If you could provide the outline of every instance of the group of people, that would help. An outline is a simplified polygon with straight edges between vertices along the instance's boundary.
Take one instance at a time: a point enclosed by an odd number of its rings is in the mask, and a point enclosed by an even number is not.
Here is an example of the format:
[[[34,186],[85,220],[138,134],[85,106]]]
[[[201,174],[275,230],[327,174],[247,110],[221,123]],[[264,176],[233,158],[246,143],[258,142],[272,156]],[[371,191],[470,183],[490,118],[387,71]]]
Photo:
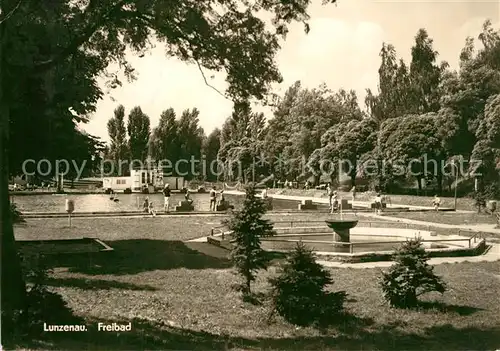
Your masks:
[[[210,211],[215,211],[217,210],[217,206],[224,203],[225,201],[224,195],[224,191],[222,190],[218,193],[215,186],[213,186],[209,193],[210,195]],[[219,194],[219,199],[217,202],[217,194]]]
[[[331,213],[336,212],[339,210],[339,200],[337,191],[335,190],[334,189],[330,182],[329,184],[328,182],[326,190],[329,198],[329,210]],[[351,190],[352,196],[352,201],[354,201],[356,197],[356,190],[354,186],[353,186]]]
[[[210,211],[217,211],[217,206],[225,202],[224,191],[217,192],[215,185],[210,191]],[[170,209],[170,204],[171,192],[170,185],[166,184],[163,190],[164,200],[164,210],[167,214]],[[143,212],[149,213],[153,216],[156,216],[156,212],[154,208],[153,202],[147,196],[143,203]],[[184,197],[185,201],[192,203],[193,201],[189,189],[186,189]],[[217,195],[219,195],[219,199],[217,201]]]
[[[210,203],[210,211],[216,211],[218,205],[225,203],[224,191],[217,192],[216,186],[213,186],[209,193]],[[339,198],[337,192],[329,182],[326,188],[329,199],[329,211],[332,213],[339,211]],[[169,184],[166,184],[163,190],[164,200],[164,211],[168,213],[170,208],[170,204],[171,190]],[[152,215],[153,217],[157,215],[152,202],[146,197],[143,204],[143,211]],[[381,193],[377,193],[374,200],[376,213],[380,214],[382,210],[384,200]],[[439,197],[435,194],[432,204],[437,212],[440,206],[441,201]],[[185,201],[192,203],[193,201],[191,198],[189,189],[186,189],[185,194]],[[268,188],[265,188],[260,195],[264,199],[268,198]],[[351,188],[352,200],[354,201],[356,197],[356,190],[354,186]],[[219,199],[217,201],[217,195],[219,195]]]

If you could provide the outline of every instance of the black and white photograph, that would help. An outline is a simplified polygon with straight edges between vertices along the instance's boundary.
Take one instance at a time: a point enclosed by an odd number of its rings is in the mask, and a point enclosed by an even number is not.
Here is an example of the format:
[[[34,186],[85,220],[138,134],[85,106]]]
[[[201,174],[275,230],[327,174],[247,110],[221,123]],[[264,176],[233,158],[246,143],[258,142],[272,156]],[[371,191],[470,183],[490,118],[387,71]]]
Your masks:
[[[500,350],[500,1],[490,0],[0,0],[0,158],[1,298],[0,349],[5,350],[422,350]]]

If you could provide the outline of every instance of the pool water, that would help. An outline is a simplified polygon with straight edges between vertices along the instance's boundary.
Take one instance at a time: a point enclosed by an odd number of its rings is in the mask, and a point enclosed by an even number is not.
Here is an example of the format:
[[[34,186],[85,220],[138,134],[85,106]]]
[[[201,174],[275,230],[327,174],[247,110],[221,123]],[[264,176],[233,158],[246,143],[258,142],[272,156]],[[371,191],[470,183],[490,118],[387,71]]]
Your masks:
[[[333,245],[333,235],[331,234],[317,234],[319,235],[296,236],[270,237],[262,240],[262,247],[267,250],[293,250],[296,246],[298,240],[309,241],[321,241],[320,243],[310,242],[304,242],[304,245],[309,249],[313,251],[324,252],[342,252],[344,251]],[[395,251],[407,238],[401,237],[387,237],[364,235],[351,235],[351,242],[354,243],[352,252],[357,253],[377,251]],[[434,243],[433,248],[445,248],[449,246],[442,243]],[[332,243],[324,243],[327,241],[331,241]],[[349,247],[347,244],[345,248]]]
[[[52,194],[22,195],[12,196],[11,199],[18,207],[21,212],[65,212],[65,203],[66,199],[74,200],[75,212],[106,212],[135,211],[142,210],[142,204],[147,196],[156,210],[163,210],[164,198],[162,193],[150,194],[134,194],[117,194],[113,195],[101,194]],[[209,211],[210,207],[209,194],[203,194],[193,193],[191,196],[195,211]],[[273,205],[274,209],[283,210],[297,209],[298,201],[282,200],[273,199]],[[225,195],[225,198],[237,209],[241,208],[245,196],[231,195]],[[178,193],[173,193],[170,200],[170,206],[172,211],[177,204],[184,199],[184,194]],[[109,198],[114,197],[118,199],[118,203]]]

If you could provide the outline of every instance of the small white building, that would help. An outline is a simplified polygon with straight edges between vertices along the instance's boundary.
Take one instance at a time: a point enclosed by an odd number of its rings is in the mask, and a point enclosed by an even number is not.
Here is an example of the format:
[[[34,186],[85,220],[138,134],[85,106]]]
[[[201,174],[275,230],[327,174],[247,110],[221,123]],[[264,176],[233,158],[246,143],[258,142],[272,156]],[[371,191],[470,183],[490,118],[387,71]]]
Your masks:
[[[104,177],[103,180],[103,189],[107,190],[110,189],[116,192],[117,191],[125,191],[125,189],[130,188],[131,188],[131,178],[129,177]]]
[[[132,192],[142,192],[146,189],[148,189],[149,193],[153,193],[159,189],[163,189],[163,171],[156,169],[138,169],[134,170],[131,170],[131,175],[127,177],[103,177],[103,190],[124,191],[128,189]]]
[[[162,170],[154,168],[151,169],[141,169],[131,170],[131,175],[127,177],[103,177],[103,189],[106,190],[110,189],[111,190],[120,192],[130,188],[130,191],[135,193],[144,191],[147,188],[149,193],[153,193],[162,189],[167,182],[170,186],[170,189],[175,190],[181,190],[185,185],[184,177],[170,177],[172,176],[165,177]]]

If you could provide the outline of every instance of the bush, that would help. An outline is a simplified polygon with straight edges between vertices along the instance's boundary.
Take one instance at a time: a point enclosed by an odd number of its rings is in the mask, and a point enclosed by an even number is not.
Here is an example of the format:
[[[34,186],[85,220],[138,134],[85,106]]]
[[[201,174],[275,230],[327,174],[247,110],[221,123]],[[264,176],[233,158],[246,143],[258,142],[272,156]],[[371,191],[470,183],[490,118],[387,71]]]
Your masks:
[[[287,259],[281,273],[278,277],[268,279],[273,288],[272,295],[272,300],[273,310],[289,322],[299,326],[318,325],[328,324],[332,319],[341,315],[346,296],[344,291],[334,293],[325,291],[326,286],[333,283],[329,272],[316,262],[313,253],[305,247],[303,243],[299,242],[294,250]]]
[[[49,291],[45,285],[52,270],[46,268],[43,256],[38,256],[35,260],[35,266],[28,269],[26,276],[26,280],[32,284],[27,293],[27,312],[29,331],[31,335],[40,331],[40,326],[43,326],[43,323],[52,324],[76,324],[77,320],[73,315],[72,311],[67,304],[59,294]]]
[[[387,273],[383,273],[382,279],[380,283],[384,297],[393,307],[406,308],[415,307],[418,303],[418,296],[428,292],[435,291],[440,293],[444,293],[446,289],[445,284],[442,279],[434,274],[432,266],[428,265],[427,261],[429,258],[421,244],[420,239],[408,241],[402,244],[395,254],[395,264],[391,267]]]
[[[16,204],[11,202],[10,205],[10,209],[12,221],[14,223],[21,223],[25,222],[24,218],[22,217],[22,213],[17,209],[17,205]]]
[[[43,332],[43,327],[44,323],[61,325],[62,324],[81,324],[81,319],[74,316],[72,311],[67,304],[59,294],[52,292],[47,289],[46,283],[51,270],[46,267],[44,263],[44,258],[41,254],[35,256],[22,258],[23,266],[23,274],[28,285],[25,308],[19,311],[15,311],[7,316],[2,309],[2,335],[4,338],[3,342],[7,344],[13,342],[17,339],[24,340],[28,337],[35,338],[40,336]]]
[[[126,188],[124,191],[124,194],[132,194],[132,190],[130,188]]]

